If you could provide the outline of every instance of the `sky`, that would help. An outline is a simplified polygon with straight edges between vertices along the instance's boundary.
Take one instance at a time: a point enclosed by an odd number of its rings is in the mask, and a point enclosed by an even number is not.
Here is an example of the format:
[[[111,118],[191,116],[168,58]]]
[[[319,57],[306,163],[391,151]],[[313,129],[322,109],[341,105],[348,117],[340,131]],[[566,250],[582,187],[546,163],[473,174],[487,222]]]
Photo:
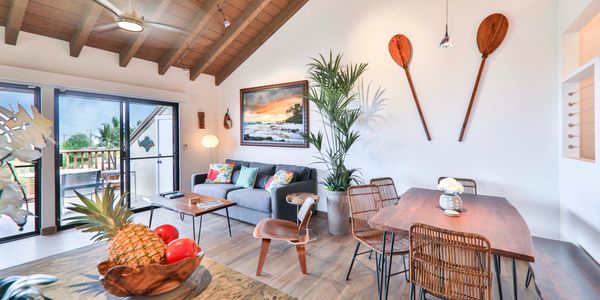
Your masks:
[[[303,104],[303,86],[296,86],[294,87],[286,87],[268,90],[269,91],[257,91],[244,94],[244,122],[279,122],[284,121],[291,116],[286,111],[295,104]]]

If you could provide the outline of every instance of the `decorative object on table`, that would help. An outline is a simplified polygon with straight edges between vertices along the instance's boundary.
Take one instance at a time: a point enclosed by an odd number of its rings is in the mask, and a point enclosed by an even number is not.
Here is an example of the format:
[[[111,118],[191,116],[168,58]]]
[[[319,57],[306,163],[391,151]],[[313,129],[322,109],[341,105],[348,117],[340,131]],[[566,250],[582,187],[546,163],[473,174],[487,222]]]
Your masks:
[[[172,225],[168,224],[164,224],[155,228],[153,231],[154,232],[162,239],[164,243],[168,245],[170,242],[179,238],[179,233],[177,229],[177,228]]]
[[[108,240],[108,260],[101,262],[98,266],[98,270],[102,276],[101,282],[107,291],[117,296],[144,295],[155,295],[169,291],[179,286],[199,265],[202,259],[202,255],[187,258],[171,265],[165,265],[165,258],[169,253],[168,247],[159,235],[142,224],[133,224],[132,211],[127,206],[125,201],[127,194],[122,194],[119,198],[115,193],[115,188],[110,184],[100,197],[96,192],[94,201],[76,192],[79,199],[83,204],[73,203],[67,208],[79,215],[64,219],[82,231],[96,233],[92,238],[95,242]]]
[[[240,187],[247,189],[253,189],[258,175],[258,168],[252,168],[244,166],[241,166],[241,167],[237,181],[235,182],[235,186]]]
[[[232,126],[232,120],[229,114],[229,109],[227,109],[227,111],[224,117],[223,124],[224,128],[226,129],[230,129]]]
[[[206,180],[206,182],[211,183],[223,183],[228,184],[232,182],[233,164],[227,163],[217,163],[215,164],[211,163],[209,169]]]
[[[450,48],[454,46],[454,44],[450,39],[448,32],[448,0],[446,0],[446,17],[445,34],[439,46],[441,48]]]
[[[458,141],[462,142],[474,102],[485,63],[489,55],[497,49],[505,38],[509,25],[507,17],[499,13],[491,14],[483,20],[480,25],[477,34],[477,42],[479,50],[482,55],[482,59],[467,110],[463,123]]]
[[[4,214],[11,218],[17,225],[21,232],[27,221],[27,217],[33,214],[29,211],[27,195],[16,174],[12,161],[17,160],[24,162],[33,162],[42,157],[42,150],[46,147],[47,143],[54,143],[51,137],[53,123],[42,115],[39,112],[35,106],[31,107],[32,115],[28,114],[24,107],[19,104],[17,112],[0,106],[0,217]],[[27,209],[22,209],[24,204]]]
[[[217,147],[219,143],[219,139],[216,136],[212,135],[207,135],[203,137],[201,142],[203,146],[204,147],[209,149],[210,153],[210,161],[212,164],[213,160],[213,153],[212,155],[213,148],[215,148]]]
[[[306,136],[306,140],[317,149],[319,162],[325,165],[328,173],[322,183],[327,191],[328,219],[329,233],[336,235],[344,235],[348,233],[349,224],[348,220],[349,208],[346,191],[354,183],[358,182],[357,169],[347,169],[345,161],[350,149],[358,139],[360,134],[353,126],[362,114],[360,107],[355,105],[357,101],[356,95],[353,91],[357,82],[367,67],[366,63],[342,65],[342,54],[334,56],[331,51],[328,58],[321,55],[317,58],[313,58],[308,67],[308,77],[314,83],[309,90],[308,99],[315,104],[323,120],[323,130],[316,134],[309,132]]]
[[[464,193],[464,188],[461,183],[460,183],[453,178],[448,177],[441,180],[436,188],[439,190],[444,192],[440,195],[439,202],[440,207],[444,210],[451,210],[460,211],[462,208],[462,198],[458,195]]]
[[[476,195],[478,194],[477,185],[476,181],[472,179],[468,178],[462,178],[454,177],[454,179],[460,183],[464,188],[464,192],[462,193],[467,193]],[[447,178],[447,176],[443,176],[438,178],[438,185],[443,179]]]
[[[424,129],[427,140],[430,141],[431,137],[417,96],[410,71],[410,64],[412,60],[412,45],[409,39],[405,36],[401,34],[396,34],[398,35],[393,36],[388,45],[389,51],[394,61],[398,64],[404,69],[411,91],[423,128]]]
[[[205,112],[198,112],[198,119],[199,129],[205,129]]]
[[[455,210],[453,210],[447,209],[449,210],[444,210],[444,214],[451,217],[456,217],[460,216],[460,212]]]
[[[145,136],[143,140],[138,140],[138,145],[143,148],[144,148],[146,152],[149,152],[150,149],[155,146],[155,144],[149,136]]]
[[[40,274],[33,274],[35,275],[21,276],[12,276],[4,278],[0,278],[0,299],[4,300],[33,299],[48,299],[39,288],[35,287],[35,285],[47,285],[55,282],[59,279],[55,276]]]
[[[308,101],[305,96],[308,89],[308,80],[248,88],[240,90],[240,116],[241,122],[240,140],[242,146],[266,146],[285,147],[308,148],[308,144],[303,136],[309,131],[308,106]]]
[[[290,171],[283,170],[279,170],[272,176],[268,179],[265,185],[265,190],[269,192],[270,192],[275,188],[286,185],[290,184],[292,182],[294,175],[294,173]]]

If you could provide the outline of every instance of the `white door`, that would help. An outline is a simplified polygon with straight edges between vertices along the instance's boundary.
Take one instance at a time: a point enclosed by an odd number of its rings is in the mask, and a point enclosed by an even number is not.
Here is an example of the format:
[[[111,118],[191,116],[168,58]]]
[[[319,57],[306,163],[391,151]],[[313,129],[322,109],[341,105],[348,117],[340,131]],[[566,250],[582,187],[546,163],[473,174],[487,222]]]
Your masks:
[[[157,185],[156,183],[157,193],[161,193],[171,191],[173,191],[173,122],[172,118],[169,114],[168,116],[161,116],[157,117],[157,138],[158,156],[169,156],[165,158],[159,158],[157,161]]]

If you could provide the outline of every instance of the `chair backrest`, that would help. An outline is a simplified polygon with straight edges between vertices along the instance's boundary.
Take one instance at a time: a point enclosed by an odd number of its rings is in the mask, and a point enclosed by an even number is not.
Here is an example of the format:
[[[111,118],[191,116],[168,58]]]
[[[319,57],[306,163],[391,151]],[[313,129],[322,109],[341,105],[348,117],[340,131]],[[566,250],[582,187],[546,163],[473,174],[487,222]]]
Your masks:
[[[353,186],[349,188],[347,192],[351,215],[351,226],[352,232],[355,237],[362,232],[372,230],[372,229],[367,222],[369,218],[376,214],[382,207],[381,198],[378,187],[375,185],[363,185],[359,186]]]
[[[316,204],[316,202],[314,198],[308,197],[304,202],[300,208],[298,212],[299,227],[298,228],[300,231],[306,229],[311,218],[313,209]]]
[[[377,186],[380,194],[383,207],[386,207],[396,205],[399,199],[395,185],[393,179],[389,177],[385,177],[383,178],[375,178],[370,180],[370,183]]]
[[[411,284],[415,284],[427,290],[427,292],[435,296],[447,299],[491,299],[491,279],[490,264],[491,250],[489,241],[483,236],[477,234],[451,231],[423,224],[413,224],[410,228],[410,274]]]
[[[475,194],[476,195],[478,194],[477,190],[477,186],[476,182],[472,179],[466,178],[453,178],[457,181],[462,184],[465,189],[465,193]],[[447,176],[443,176],[438,178],[438,185],[443,179],[448,178]]]

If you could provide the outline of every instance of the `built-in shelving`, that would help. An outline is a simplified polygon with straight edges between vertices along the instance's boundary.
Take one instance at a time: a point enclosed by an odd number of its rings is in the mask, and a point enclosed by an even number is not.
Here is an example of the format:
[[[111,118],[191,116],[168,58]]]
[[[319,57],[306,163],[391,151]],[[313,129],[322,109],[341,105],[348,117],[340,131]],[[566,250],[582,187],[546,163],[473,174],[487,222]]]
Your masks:
[[[600,57],[596,57],[576,70],[562,82],[562,109],[561,113],[563,122],[562,138],[563,144],[563,156],[571,158],[589,161],[595,161],[596,153],[596,119],[598,119],[600,109],[597,109],[596,94],[600,93]]]

